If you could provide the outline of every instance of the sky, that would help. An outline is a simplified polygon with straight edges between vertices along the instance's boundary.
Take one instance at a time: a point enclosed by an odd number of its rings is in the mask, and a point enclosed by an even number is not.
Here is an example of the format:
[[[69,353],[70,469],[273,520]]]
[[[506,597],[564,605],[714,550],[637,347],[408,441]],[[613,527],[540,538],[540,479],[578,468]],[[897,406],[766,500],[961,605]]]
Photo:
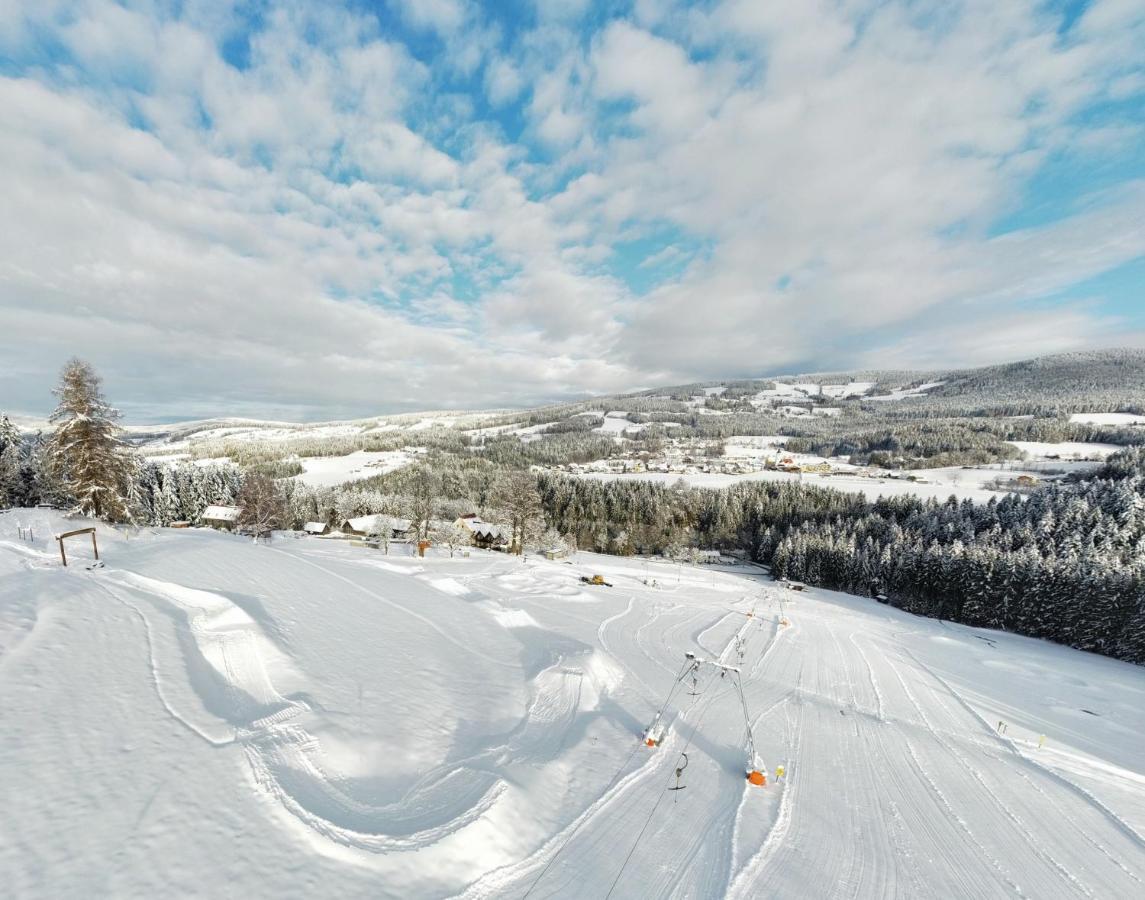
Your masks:
[[[0,411],[44,414],[61,364],[76,354],[103,374],[109,398],[136,422],[235,414],[311,421],[419,409],[509,407],[668,384],[793,372],[969,366],[1096,347],[1145,345],[1145,4],[1138,0],[852,0],[777,2],[368,0],[305,2],[0,0]]]

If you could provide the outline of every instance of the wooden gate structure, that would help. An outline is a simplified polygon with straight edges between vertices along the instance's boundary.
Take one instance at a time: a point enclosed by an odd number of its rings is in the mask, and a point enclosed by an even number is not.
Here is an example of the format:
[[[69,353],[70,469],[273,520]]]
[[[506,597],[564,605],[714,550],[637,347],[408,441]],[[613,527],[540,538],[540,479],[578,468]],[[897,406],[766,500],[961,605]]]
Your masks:
[[[93,526],[88,528],[80,529],[58,534],[55,537],[58,542],[63,566],[67,567],[67,560],[64,545],[64,539],[85,534],[90,534],[95,558],[98,562],[99,558],[98,549],[96,541],[96,530]]]

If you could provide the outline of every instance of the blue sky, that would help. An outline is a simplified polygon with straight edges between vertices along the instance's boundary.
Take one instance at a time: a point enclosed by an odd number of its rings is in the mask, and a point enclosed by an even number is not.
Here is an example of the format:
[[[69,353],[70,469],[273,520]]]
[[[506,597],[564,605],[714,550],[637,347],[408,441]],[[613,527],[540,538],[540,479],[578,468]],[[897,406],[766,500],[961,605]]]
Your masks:
[[[78,353],[105,373],[110,395],[136,420],[231,414],[320,419],[405,409],[509,406],[663,384],[811,369],[969,365],[1100,346],[1145,344],[1145,9],[1139,1],[762,3],[755,0],[479,3],[451,0],[320,3],[46,1],[0,6],[0,191],[7,200],[0,210],[0,410],[41,413],[62,360]]]

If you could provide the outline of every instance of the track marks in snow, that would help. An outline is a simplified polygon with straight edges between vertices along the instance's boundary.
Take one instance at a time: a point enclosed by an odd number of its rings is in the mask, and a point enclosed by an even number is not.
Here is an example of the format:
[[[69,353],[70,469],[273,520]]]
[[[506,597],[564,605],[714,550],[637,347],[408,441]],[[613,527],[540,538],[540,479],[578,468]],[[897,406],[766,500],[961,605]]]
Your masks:
[[[283,696],[273,684],[273,675],[301,682],[291,663],[248,614],[224,596],[127,572],[109,571],[99,576],[99,583],[141,618],[147,637],[154,685],[160,700],[172,716],[214,746],[240,743],[255,784],[308,829],[339,845],[373,853],[422,849],[484,816],[506,789],[503,779],[492,772],[455,766],[419,783],[397,804],[375,804],[362,801],[338,774],[326,770],[320,743],[305,726],[315,716],[307,703]],[[168,604],[184,616],[198,651],[218,676],[224,696],[207,698],[209,705],[222,710],[235,731],[227,741],[214,738],[179,714],[163,694],[151,626],[145,615],[104,579]],[[530,712],[551,725],[562,707],[574,706],[579,698],[579,679],[571,702],[562,688],[549,698],[542,689]],[[541,745],[552,729],[546,728],[532,742]]]
[[[327,576],[347,584],[356,590],[419,621],[446,642],[462,650],[467,654],[475,656],[495,665],[503,667],[515,668],[515,664],[494,656],[482,652],[475,647],[455,637],[427,616],[410,609],[347,577],[300,554],[296,554],[270,547],[264,547],[268,551],[281,554],[323,572]],[[416,570],[401,570],[409,574],[414,574]]]

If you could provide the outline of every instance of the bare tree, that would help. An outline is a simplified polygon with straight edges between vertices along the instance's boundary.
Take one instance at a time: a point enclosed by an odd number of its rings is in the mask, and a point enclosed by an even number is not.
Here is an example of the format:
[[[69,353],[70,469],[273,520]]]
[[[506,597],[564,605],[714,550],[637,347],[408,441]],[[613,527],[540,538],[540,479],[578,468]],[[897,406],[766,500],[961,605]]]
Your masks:
[[[438,480],[432,470],[427,466],[421,466],[410,481],[406,504],[414,537],[418,540],[428,540],[431,523],[436,505]]]
[[[508,522],[510,531],[510,553],[522,554],[526,546],[543,531],[544,526],[540,496],[538,491],[536,478],[530,471],[509,473],[498,482],[494,495],[494,504],[499,512],[499,517]]]
[[[285,518],[286,508],[285,500],[281,492],[273,480],[263,475],[253,474],[246,476],[237,501],[241,509],[238,519],[238,524],[251,532],[255,540],[277,528],[282,527]]]
[[[129,485],[136,471],[136,459],[120,438],[119,412],[110,406],[103,397],[100,378],[89,363],[73,358],[63,367],[59,387],[54,391],[59,403],[49,419],[57,426],[48,446],[47,461],[54,475],[74,501],[76,511],[84,515],[116,521],[130,520],[132,511],[127,497]]]
[[[456,550],[471,543],[472,538],[469,530],[455,520],[450,522],[442,522],[432,532],[434,542],[446,546],[452,559]]]
[[[371,536],[376,538],[387,556],[393,535],[394,530],[398,527],[398,521],[396,517],[383,513],[375,516],[370,532]]]

